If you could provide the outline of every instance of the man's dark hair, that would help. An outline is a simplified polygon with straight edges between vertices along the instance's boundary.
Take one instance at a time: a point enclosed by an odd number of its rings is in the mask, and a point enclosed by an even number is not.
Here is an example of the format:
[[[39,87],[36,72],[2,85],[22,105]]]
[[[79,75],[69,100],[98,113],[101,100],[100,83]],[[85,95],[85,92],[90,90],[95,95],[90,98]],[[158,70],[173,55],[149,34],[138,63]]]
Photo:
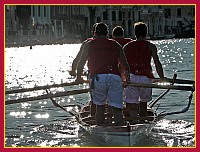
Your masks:
[[[112,35],[116,37],[120,37],[124,36],[124,29],[120,26],[116,26],[113,30],[113,31]]]
[[[102,23],[98,23],[95,28],[95,33],[98,35],[102,35],[106,36],[108,33],[108,26],[104,23],[100,22]]]
[[[145,23],[141,22],[138,22],[134,24],[135,34],[137,38],[141,36],[144,37],[147,35],[147,25]]]

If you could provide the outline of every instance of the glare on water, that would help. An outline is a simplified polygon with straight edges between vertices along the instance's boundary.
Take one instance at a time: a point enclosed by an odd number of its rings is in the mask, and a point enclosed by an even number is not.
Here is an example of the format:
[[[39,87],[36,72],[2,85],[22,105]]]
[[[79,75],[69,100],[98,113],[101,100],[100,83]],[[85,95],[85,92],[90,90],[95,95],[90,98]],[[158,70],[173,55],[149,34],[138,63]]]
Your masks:
[[[59,83],[68,81],[69,75],[68,70],[70,70],[70,67],[73,60],[79,50],[80,46],[80,44],[69,44],[67,45],[59,45],[55,46],[51,45],[41,46],[33,46],[32,50],[29,49],[29,47],[11,48],[7,48],[6,51],[6,70],[7,72],[6,79],[7,85],[6,83],[7,88],[17,87],[21,86],[22,87],[33,87],[36,85],[45,85],[55,83]],[[11,82],[13,83],[8,83]]]
[[[73,147],[92,146],[100,146],[99,142],[89,138],[87,133],[86,133],[81,129],[72,115],[54,106],[49,99],[27,102],[18,104],[6,105],[5,112],[5,122],[6,146],[59,146],[69,146]],[[7,91],[8,90],[23,88],[30,88],[36,86],[40,86],[74,81],[74,78],[69,75],[69,71],[73,60],[78,52],[81,44],[66,44],[64,45],[54,45],[34,46],[30,51],[29,47],[9,48],[5,48],[6,71],[5,86]],[[166,117],[165,119],[157,123],[149,137],[142,136],[139,140],[136,146],[165,146],[169,147],[176,146],[195,146],[195,136],[194,127],[195,119],[194,100],[189,110],[189,111],[183,114]],[[194,80],[194,39],[173,39],[169,40],[152,41],[158,48],[158,52],[161,62],[163,65],[166,77],[171,78],[175,72],[178,74],[178,78],[181,78]],[[159,112],[166,110],[178,110],[183,109],[187,102],[188,92],[174,91],[176,92],[170,92],[164,97],[160,105],[155,105]],[[80,95],[76,95],[56,98],[57,102],[62,105],[73,104],[77,104],[82,105],[90,100],[90,96],[87,94],[82,94]],[[42,90],[43,91],[33,91],[31,92],[6,95],[6,100],[16,99],[46,94],[46,92]],[[51,92],[60,92],[80,88],[85,88],[89,86],[86,84],[76,86],[57,88],[52,88]],[[163,90],[154,89],[153,92],[153,98],[156,98]],[[66,107],[67,111],[77,112],[78,107]],[[169,106],[169,105],[173,106],[173,109]]]

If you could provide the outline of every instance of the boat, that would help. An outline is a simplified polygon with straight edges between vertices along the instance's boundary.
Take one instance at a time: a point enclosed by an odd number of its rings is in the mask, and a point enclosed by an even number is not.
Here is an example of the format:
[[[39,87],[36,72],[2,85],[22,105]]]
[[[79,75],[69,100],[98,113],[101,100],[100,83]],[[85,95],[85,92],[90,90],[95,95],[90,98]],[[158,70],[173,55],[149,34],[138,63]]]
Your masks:
[[[123,146],[128,147],[133,146],[137,143],[141,136],[147,137],[151,132],[156,123],[166,117],[164,116],[177,114],[184,113],[189,110],[190,105],[192,100],[193,94],[191,93],[189,97],[188,103],[186,107],[183,109],[179,111],[159,113],[159,114],[152,108],[157,100],[159,100],[158,98],[152,102],[148,105],[147,114],[147,116],[140,116],[134,117],[134,118],[129,116],[129,112],[125,107],[123,110],[124,119],[125,125],[120,126],[116,126],[113,122],[113,118],[110,119],[109,108],[108,106],[105,106],[106,110],[105,117],[105,125],[101,126],[96,125],[95,121],[95,117],[91,115],[90,108],[91,108],[89,104],[85,106],[82,107],[79,114],[78,115],[78,121],[80,125],[90,136],[96,140],[105,144],[105,142],[107,146],[114,147],[118,146],[122,147]],[[132,119],[133,120],[137,120],[137,123],[131,124]],[[164,91],[164,93],[162,95],[166,93]]]
[[[103,143],[103,142],[110,146],[133,146],[133,145],[141,134],[145,135],[149,134],[156,123],[156,117],[157,119],[156,113],[153,109],[149,108],[148,109],[148,116],[144,117],[138,116],[134,118],[129,116],[129,112],[125,107],[123,110],[124,119],[125,125],[119,126],[115,126],[112,116],[110,118],[109,107],[110,106],[105,106],[106,110],[105,117],[105,124],[101,126],[96,125],[94,116],[91,116],[90,109],[90,105],[88,105],[81,108],[79,115],[79,120],[78,120],[80,125],[85,131],[89,133],[90,136],[96,140],[98,140]],[[132,119],[133,121],[137,120],[137,123],[131,124]]]
[[[167,39],[171,39],[175,38],[176,35],[173,33],[168,33],[170,34],[156,35],[148,36],[147,39],[150,40],[160,40]]]
[[[148,136],[151,132],[156,123],[165,117],[165,116],[170,115],[184,113],[189,110],[190,105],[193,97],[193,93],[195,89],[194,85],[194,81],[186,80],[180,80],[176,79],[176,75],[174,75],[173,79],[167,79],[171,83],[167,85],[166,84],[162,85],[155,84],[144,84],[130,83],[127,85],[138,87],[145,87],[158,88],[167,89],[162,93],[155,99],[149,103],[147,111],[147,116],[140,116],[138,113],[137,117],[130,117],[128,109],[124,105],[123,111],[124,121],[124,125],[118,126],[115,125],[111,110],[109,106],[105,104],[105,121],[102,126],[96,125],[95,118],[94,114],[92,114],[91,109],[91,102],[88,102],[86,105],[77,107],[79,110],[74,113],[70,112],[75,117],[81,128],[82,128],[89,134],[91,138],[97,140],[105,145],[112,147],[121,146],[129,147],[130,146],[134,146],[138,138],[142,136]],[[186,107],[180,111],[176,111],[167,113],[168,112],[162,112],[158,114],[154,109],[153,111],[153,106],[164,96],[170,91],[170,89],[180,90],[191,91],[191,93],[188,99],[188,103]],[[55,106],[59,107],[66,111],[64,107],[60,106],[53,98],[50,98]],[[182,85],[174,86],[174,82],[182,84],[187,83],[192,85],[189,86]],[[134,120],[134,123],[131,122]]]
[[[171,39],[175,38],[176,35],[173,33],[170,34],[169,32],[169,34],[165,34],[165,39]]]

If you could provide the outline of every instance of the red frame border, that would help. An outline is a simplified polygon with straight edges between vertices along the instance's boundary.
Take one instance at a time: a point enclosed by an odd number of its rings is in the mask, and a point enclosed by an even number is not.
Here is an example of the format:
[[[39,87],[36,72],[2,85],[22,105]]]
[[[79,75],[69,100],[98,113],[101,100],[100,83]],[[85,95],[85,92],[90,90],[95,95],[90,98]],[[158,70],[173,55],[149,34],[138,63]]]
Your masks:
[[[200,2],[199,0],[189,0],[191,1],[183,0],[175,0],[177,1],[171,0],[143,0],[141,4],[141,1],[137,0],[127,0],[122,2],[121,0],[96,0],[95,3],[91,0],[84,0],[84,3],[83,2],[82,0],[70,0],[66,1],[60,0],[55,1],[51,0],[50,1],[46,0],[40,1],[42,0],[6,0],[2,0],[1,3],[0,8],[1,22],[0,26],[2,31],[5,31],[4,18],[4,5],[7,4],[76,4],[80,5],[82,4],[87,4],[91,5],[92,4],[96,5],[100,4],[104,5],[109,4],[107,5],[114,4],[120,4],[124,5],[129,4],[140,4],[138,5],[146,4],[151,4],[149,5],[158,4],[173,4],[196,4],[196,29],[198,29],[199,25],[199,21],[197,20],[199,17],[198,13]],[[132,147],[128,148],[94,148],[73,148],[69,147],[63,148],[10,148],[4,147],[4,110],[0,110],[2,118],[0,121],[1,121],[0,126],[2,129],[0,129],[1,140],[0,145],[0,151],[11,152],[18,152],[16,151],[24,152],[29,151],[33,152],[37,152],[39,150],[48,150],[49,152],[60,151],[64,151],[68,150],[71,152],[90,152],[98,150],[99,151],[107,151],[114,150],[115,152],[128,151],[135,151],[140,152],[147,150],[150,152],[161,151],[172,152],[180,152],[178,151],[185,152],[189,152],[187,151],[193,152],[200,151],[199,146],[198,139],[198,129],[196,126],[196,147],[194,148],[187,147],[185,148],[172,148],[166,147],[160,148],[162,147],[155,148],[157,147],[148,148],[136,148]],[[1,94],[0,98],[1,98],[0,103],[2,108],[0,109],[5,109],[4,107],[5,91],[4,81],[5,73],[4,69],[5,65],[5,49],[4,51],[5,45],[4,34],[1,34],[0,37],[1,42],[0,45],[1,50],[0,53],[1,60],[0,61],[1,70],[0,74],[1,82],[1,86],[2,86],[0,90]],[[199,30],[196,30],[196,48],[195,52],[196,60],[198,57],[198,49],[199,45],[198,40],[200,38],[199,34]],[[197,77],[198,73],[197,68],[199,63],[195,60],[196,76],[195,75],[196,83],[197,84],[198,84],[199,78]],[[197,127],[199,123],[198,118],[198,108],[197,108],[196,109],[196,125]],[[195,98],[196,107],[198,107],[198,102],[196,102],[199,97],[200,96],[196,93],[196,94]],[[197,92],[198,88],[196,84],[196,91]]]

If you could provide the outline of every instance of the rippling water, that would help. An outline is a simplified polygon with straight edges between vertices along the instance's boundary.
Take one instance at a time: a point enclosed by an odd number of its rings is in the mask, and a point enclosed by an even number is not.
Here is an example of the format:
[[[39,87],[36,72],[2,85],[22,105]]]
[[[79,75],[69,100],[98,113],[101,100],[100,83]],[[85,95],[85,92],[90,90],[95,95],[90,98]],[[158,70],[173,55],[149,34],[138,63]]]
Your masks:
[[[6,147],[13,146],[26,146],[30,147],[41,146],[69,146],[73,147],[98,146],[110,146],[108,145],[103,145],[98,141],[93,139],[85,132],[81,129],[73,117],[68,113],[54,106],[48,98],[44,100],[34,101],[17,104],[6,105],[5,112],[5,137],[6,135],[5,144]],[[71,64],[76,55],[79,50],[81,44],[66,44],[64,45],[55,45],[33,46],[33,50],[28,47],[10,48],[6,48],[5,58],[6,60],[6,80],[5,84],[6,90],[25,88],[50,84],[66,82],[70,82],[74,80],[74,78],[70,76],[68,71],[71,69]],[[157,147],[160,146],[164,147],[195,146],[195,100],[193,99],[192,104],[188,112],[181,114],[172,116],[168,116],[164,119],[156,124],[149,136],[141,136],[135,146]],[[194,61],[195,55],[194,49],[195,43],[194,39],[172,39],[168,40],[152,41],[157,46],[159,56],[164,68],[165,74],[168,77],[172,77],[174,72],[178,73],[178,78],[181,78],[194,80],[195,69],[195,65]],[[163,99],[160,104],[155,106],[158,113],[164,110],[169,110],[174,111],[183,109],[187,104],[189,92],[174,91],[170,91]],[[75,103],[80,105],[89,101],[89,94],[82,94],[61,98],[57,98],[61,105],[65,105]],[[35,96],[45,94],[45,91],[36,91],[32,92],[6,95],[6,100]],[[61,91],[89,87],[86,85],[79,85],[77,86],[51,89],[52,92],[56,92]],[[155,98],[164,90],[154,89],[153,92],[153,97]]]

